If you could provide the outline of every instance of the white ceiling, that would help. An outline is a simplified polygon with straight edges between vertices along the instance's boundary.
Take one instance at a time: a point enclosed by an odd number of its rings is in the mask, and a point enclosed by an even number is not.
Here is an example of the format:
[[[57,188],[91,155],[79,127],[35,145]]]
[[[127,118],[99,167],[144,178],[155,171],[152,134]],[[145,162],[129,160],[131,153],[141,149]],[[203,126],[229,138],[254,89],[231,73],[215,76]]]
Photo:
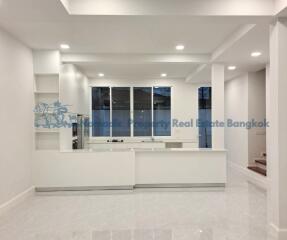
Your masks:
[[[78,52],[109,53],[175,53],[175,44],[186,44],[185,53],[208,53],[212,51],[233,32],[239,27],[239,23],[235,22],[229,22],[218,24],[212,22],[204,23],[189,21],[189,17],[154,16],[150,17],[146,16],[68,16],[63,6],[56,0],[3,0],[3,4],[0,10],[0,23],[14,35],[25,43],[30,47],[36,49],[57,49],[61,42],[68,42],[71,46],[71,52]]]
[[[255,71],[259,70],[266,65],[269,60],[269,25],[258,25],[254,28],[244,36],[230,48],[223,53],[217,60],[217,61],[226,63],[230,65],[238,65],[237,71],[232,72],[235,73],[241,71],[241,72],[248,71]],[[258,58],[253,58],[249,55],[255,51],[259,51],[263,54]]]
[[[273,0],[205,0],[135,0],[64,0],[60,0],[70,14],[87,15],[147,15],[151,16],[158,15],[171,15],[206,16],[259,16],[257,15],[268,16],[273,15],[274,11],[277,7]]]
[[[259,24],[251,30],[238,41],[220,55],[216,61],[225,63],[226,68],[225,75],[225,79],[229,80],[241,74],[248,72],[255,72],[260,70],[264,68],[269,61],[269,25],[264,24]],[[192,82],[211,82],[211,68],[208,64],[204,69],[194,76]],[[251,57],[251,53],[255,51],[260,51],[263,55],[257,58]],[[228,70],[228,66],[230,66],[233,65],[237,67],[236,70],[232,71]]]
[[[98,64],[77,63],[76,66],[81,70],[86,73],[89,78],[98,78],[98,73],[104,73],[106,78],[112,79],[119,78],[136,79],[140,77],[142,79],[156,79],[161,78],[161,73],[167,73],[167,78],[176,79],[183,79],[192,71],[194,71],[198,64],[190,63],[165,63],[135,64],[129,65],[131,64],[110,64],[96,63]]]
[[[174,48],[176,44],[184,44],[186,47],[182,54],[210,54],[240,28],[247,21],[247,17],[221,18],[212,17],[200,18],[185,16],[81,16],[69,15],[59,0],[0,0],[0,25],[31,48],[36,49],[58,49],[61,43],[68,43],[71,47],[68,53],[93,53],[97,54],[108,53],[125,55],[134,54],[180,54]],[[249,70],[253,71],[262,68],[269,58],[268,47],[268,18],[258,17],[260,22],[265,22],[256,27],[257,31],[252,31],[222,54],[217,61],[227,64],[238,64],[238,71],[233,72],[231,77],[241,71]],[[104,72],[107,76],[116,77],[156,78],[163,72],[168,73],[169,77],[178,78],[185,78],[197,68],[197,63],[182,63],[134,64],[133,65],[104,63],[77,64],[88,76],[95,77],[99,71]],[[264,56],[256,60],[249,57],[250,53],[253,49],[263,51]],[[196,79],[200,81],[206,81],[207,73],[201,78]]]

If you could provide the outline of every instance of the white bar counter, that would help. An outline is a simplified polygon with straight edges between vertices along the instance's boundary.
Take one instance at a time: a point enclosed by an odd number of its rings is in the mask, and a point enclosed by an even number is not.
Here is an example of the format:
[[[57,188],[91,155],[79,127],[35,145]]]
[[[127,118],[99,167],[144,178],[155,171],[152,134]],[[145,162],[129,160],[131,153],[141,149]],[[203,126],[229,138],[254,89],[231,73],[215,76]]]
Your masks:
[[[226,150],[190,149],[180,148],[178,149],[140,149],[136,150],[135,165],[135,175],[136,187],[215,187],[221,187],[225,185],[226,181]]]
[[[140,148],[138,149],[130,148],[124,149],[93,149],[77,150],[55,151],[35,151],[33,168],[34,174],[34,185],[38,191],[71,190],[123,189],[132,189],[135,187],[221,187],[225,185],[226,181],[226,151],[222,149],[175,148],[174,149],[158,148]]]

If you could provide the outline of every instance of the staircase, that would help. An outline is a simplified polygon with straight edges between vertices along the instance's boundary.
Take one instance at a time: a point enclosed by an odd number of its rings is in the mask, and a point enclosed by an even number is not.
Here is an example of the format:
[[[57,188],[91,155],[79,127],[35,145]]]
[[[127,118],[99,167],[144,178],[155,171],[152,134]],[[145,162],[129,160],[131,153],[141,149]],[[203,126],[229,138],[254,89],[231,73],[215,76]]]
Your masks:
[[[248,166],[248,169],[264,176],[268,175],[267,174],[267,168],[266,153],[262,153],[260,158],[253,159],[255,160],[255,165],[253,166]]]

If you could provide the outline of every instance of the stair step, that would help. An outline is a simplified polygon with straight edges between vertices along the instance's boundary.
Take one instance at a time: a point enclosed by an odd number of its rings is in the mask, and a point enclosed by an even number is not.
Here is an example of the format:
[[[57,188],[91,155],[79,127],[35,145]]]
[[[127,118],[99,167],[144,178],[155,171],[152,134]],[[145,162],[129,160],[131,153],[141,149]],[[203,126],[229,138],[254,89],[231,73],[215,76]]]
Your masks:
[[[261,164],[265,166],[267,165],[267,164],[266,160],[255,160],[256,163]]]
[[[264,176],[268,175],[266,174],[266,170],[255,166],[249,166],[248,169],[249,169]]]

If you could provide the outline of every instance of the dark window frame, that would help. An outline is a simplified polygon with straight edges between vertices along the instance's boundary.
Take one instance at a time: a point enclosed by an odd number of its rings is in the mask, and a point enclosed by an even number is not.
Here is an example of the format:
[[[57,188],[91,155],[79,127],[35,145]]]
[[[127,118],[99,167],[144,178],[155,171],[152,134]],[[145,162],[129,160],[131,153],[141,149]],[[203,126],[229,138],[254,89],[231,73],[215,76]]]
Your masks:
[[[113,86],[111,85],[107,86],[103,85],[105,86],[91,86],[91,115],[92,123],[94,123],[93,116],[93,88],[109,88],[110,106],[110,134],[107,136],[98,136],[94,135],[93,127],[91,127],[91,136],[94,138],[113,138],[111,137],[119,138],[117,137],[130,138],[134,137],[136,138],[153,137],[157,138],[164,137],[171,137],[172,135],[172,129],[171,125],[172,117],[172,94],[173,96],[172,86],[127,86],[129,87],[123,86]],[[134,120],[134,88],[151,88],[151,121],[152,119],[151,128],[151,135],[141,136],[136,136],[135,134],[134,125],[132,122],[130,125],[130,132],[129,136],[113,136],[112,131],[113,133],[112,125],[113,113],[112,115],[113,110],[112,103],[113,99],[112,94],[112,88],[129,88],[130,90],[130,105],[131,103],[130,112],[130,116],[133,118],[130,120]],[[169,109],[170,113],[169,120],[170,126],[169,134],[167,135],[155,135],[155,133],[154,128],[155,130],[154,121],[154,111],[155,113],[154,104],[154,89],[157,88],[169,88],[170,94],[170,107]]]

